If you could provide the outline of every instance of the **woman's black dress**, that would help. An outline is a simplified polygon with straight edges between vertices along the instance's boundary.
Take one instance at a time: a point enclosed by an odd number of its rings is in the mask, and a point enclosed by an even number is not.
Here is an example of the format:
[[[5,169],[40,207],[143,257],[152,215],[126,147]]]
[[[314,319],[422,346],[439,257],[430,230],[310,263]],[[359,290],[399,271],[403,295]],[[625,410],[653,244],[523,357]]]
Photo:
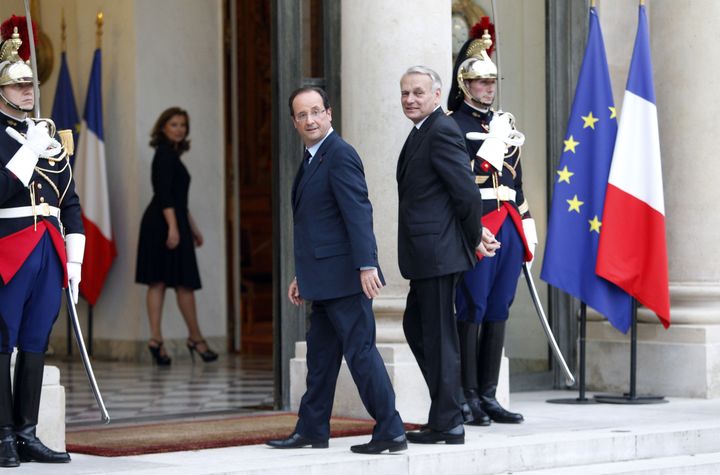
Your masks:
[[[152,164],[152,175],[153,197],[142,218],[138,246],[136,270],[136,282],[144,284],[164,283],[169,287],[183,287],[196,290],[201,288],[201,284],[197,264],[193,237],[188,216],[188,194],[190,182],[190,176],[179,155],[169,143],[160,143],[156,149]],[[179,245],[173,250],[168,249],[166,243],[168,232],[168,227],[162,210],[166,208],[174,208],[180,236]]]

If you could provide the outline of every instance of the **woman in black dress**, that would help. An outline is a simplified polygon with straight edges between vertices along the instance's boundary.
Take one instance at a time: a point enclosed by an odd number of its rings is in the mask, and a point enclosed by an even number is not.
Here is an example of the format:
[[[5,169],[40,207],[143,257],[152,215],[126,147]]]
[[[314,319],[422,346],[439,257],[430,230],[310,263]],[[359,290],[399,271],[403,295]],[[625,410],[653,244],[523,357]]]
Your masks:
[[[180,159],[181,154],[189,149],[189,117],[186,111],[178,107],[171,107],[161,114],[152,130],[150,145],[156,149],[152,164],[152,175],[153,197],[142,218],[138,247],[136,274],[136,282],[148,285],[147,308],[152,338],[147,345],[157,365],[169,365],[171,360],[163,346],[161,323],[163,302],[167,286],[175,288],[178,305],[188,328],[187,346],[194,361],[194,352],[198,353],[205,362],[216,360],[218,355],[208,347],[198,326],[194,291],[202,288],[195,255],[195,246],[202,246],[203,237],[188,209],[188,193],[190,182],[190,175]]]

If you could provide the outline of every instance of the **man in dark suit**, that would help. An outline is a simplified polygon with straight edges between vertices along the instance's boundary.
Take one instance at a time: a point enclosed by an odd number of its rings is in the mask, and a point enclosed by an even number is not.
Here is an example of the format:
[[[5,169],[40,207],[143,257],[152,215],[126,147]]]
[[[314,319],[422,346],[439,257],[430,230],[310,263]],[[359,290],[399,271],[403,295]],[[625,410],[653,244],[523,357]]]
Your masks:
[[[407,449],[407,443],[401,418],[395,408],[395,394],[375,342],[375,322],[371,303],[385,284],[378,263],[376,240],[373,233],[372,210],[361,160],[354,148],[345,142],[331,127],[332,113],[326,93],[316,86],[297,89],[290,97],[289,103],[294,125],[306,147],[305,157],[293,184],[292,195],[294,223],[294,252],[297,275],[288,288],[288,297],[296,306],[308,299],[313,302],[307,339],[307,389],[301,401],[298,421],[294,432],[286,439],[268,441],[268,445],[278,448],[328,448],[329,424],[338,373],[344,356],[366,409],[377,422],[370,442],[351,447],[352,452],[377,454],[386,450],[393,452]]]
[[[456,123],[447,117],[440,106],[441,82],[437,72],[422,66],[407,69],[400,82],[402,109],[414,126],[401,152],[397,168],[399,199],[399,221],[398,240],[399,264],[402,275],[411,281],[403,321],[404,332],[429,388],[431,403],[427,426],[420,431],[407,433],[409,442],[464,444],[459,347],[453,304],[455,286],[460,274],[472,268],[476,261],[475,250],[491,256],[492,245],[481,241],[482,200],[477,190],[469,164],[464,138]]]

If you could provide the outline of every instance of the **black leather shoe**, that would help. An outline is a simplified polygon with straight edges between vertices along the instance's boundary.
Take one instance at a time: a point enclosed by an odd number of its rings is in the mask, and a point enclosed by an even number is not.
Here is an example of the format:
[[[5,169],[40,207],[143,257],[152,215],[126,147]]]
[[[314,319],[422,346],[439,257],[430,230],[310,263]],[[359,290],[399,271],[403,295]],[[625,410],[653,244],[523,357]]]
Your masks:
[[[463,419],[464,424],[468,424],[474,421],[474,417],[471,409],[468,403],[466,402],[464,403],[463,403],[461,407]]]
[[[20,461],[16,447],[16,440],[13,433],[8,433],[4,430],[0,439],[0,467],[17,467],[20,465]]]
[[[518,424],[524,422],[524,417],[520,414],[511,412],[503,408],[495,398],[491,398],[480,396],[480,404],[482,409],[489,417],[493,421],[497,423],[505,423]]]
[[[488,426],[492,423],[490,417],[483,411],[477,392],[473,389],[463,391],[466,399],[468,408],[471,412],[472,419],[469,422],[466,417],[465,423],[469,425],[478,426]]]
[[[446,431],[440,431],[428,428],[417,431],[406,433],[407,439],[410,443],[427,444],[434,444],[440,442],[444,442],[447,444],[457,445],[464,444],[464,428],[462,424]]]
[[[67,463],[71,461],[70,455],[66,452],[61,452],[55,451],[47,447],[36,437],[27,439],[18,436],[17,441],[17,451],[21,462],[59,463]]]
[[[351,451],[355,453],[366,454],[380,454],[387,450],[389,453],[407,450],[407,439],[405,435],[402,435],[390,440],[377,440],[379,441],[372,440],[368,443],[351,446]]]
[[[286,439],[270,440],[266,442],[266,445],[275,448],[283,449],[300,448],[310,446],[313,448],[328,448],[328,440],[314,440],[308,439],[297,433],[294,433]]]

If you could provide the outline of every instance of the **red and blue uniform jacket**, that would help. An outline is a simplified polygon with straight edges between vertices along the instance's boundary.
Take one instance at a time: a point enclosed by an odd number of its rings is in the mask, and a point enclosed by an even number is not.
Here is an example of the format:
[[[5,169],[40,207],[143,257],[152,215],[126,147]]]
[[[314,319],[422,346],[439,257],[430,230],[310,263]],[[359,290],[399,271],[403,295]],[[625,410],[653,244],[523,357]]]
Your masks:
[[[0,209],[31,206],[35,205],[39,211],[39,215],[14,218],[0,218],[0,287],[10,281],[29,256],[45,232],[48,232],[65,271],[63,286],[67,286],[66,257],[63,235],[73,233],[84,233],[79,196],[76,192],[69,162],[66,158],[56,161],[40,157],[27,188],[6,166],[21,146],[16,140],[6,133],[5,128],[11,127],[24,134],[27,128],[25,122],[16,120],[0,112]],[[60,209],[60,221],[54,216],[43,216],[41,210],[46,204]]]
[[[524,261],[532,261],[532,255],[526,240],[522,224],[522,219],[531,218],[529,206],[524,196],[522,184],[521,147],[512,145],[505,154],[502,173],[497,170],[488,162],[476,156],[482,142],[481,140],[471,140],[466,137],[466,145],[477,185],[479,189],[494,189],[502,195],[502,187],[506,187],[515,192],[515,199],[503,201],[497,198],[483,199],[483,213],[482,224],[494,234],[496,234],[508,216],[511,218],[523,242],[525,249]],[[494,113],[492,109],[485,112],[478,110],[463,102],[461,106],[451,115],[465,135],[469,132],[478,132],[487,133]]]

